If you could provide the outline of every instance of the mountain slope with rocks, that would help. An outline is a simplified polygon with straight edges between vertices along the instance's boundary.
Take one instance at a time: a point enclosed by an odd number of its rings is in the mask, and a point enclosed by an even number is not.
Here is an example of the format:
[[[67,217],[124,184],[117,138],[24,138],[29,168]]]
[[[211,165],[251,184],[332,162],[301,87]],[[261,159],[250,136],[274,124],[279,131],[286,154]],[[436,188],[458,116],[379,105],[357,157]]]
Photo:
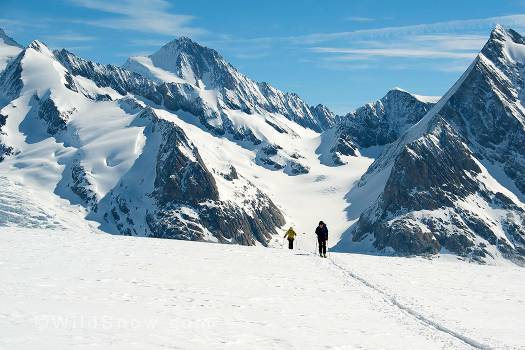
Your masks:
[[[335,231],[342,231],[347,222],[344,217],[344,190],[362,175],[372,161],[363,158],[351,169],[326,170],[316,159],[314,151],[320,137],[319,133],[294,121],[303,118],[303,113],[294,117],[261,109],[246,111],[225,106],[220,108],[207,98],[211,91],[187,80],[188,76],[170,81],[162,81],[147,74],[85,60],[64,49],[53,51],[40,41],[35,41],[10,60],[0,76],[1,121],[0,130],[0,177],[19,183],[53,202],[55,196],[68,201],[73,210],[110,233],[249,245],[268,245],[285,223],[303,225],[302,232],[316,221],[309,213],[314,211],[333,222]],[[244,79],[249,89],[253,82],[222,61],[228,72]],[[214,52],[201,47],[202,52],[193,52],[195,62],[201,62],[198,55]],[[0,225],[9,225],[16,221],[13,215],[7,215]],[[327,205],[319,211],[316,203],[337,203],[338,210]],[[317,114],[330,113],[324,106],[312,108]],[[298,189],[310,188],[305,192]]]
[[[283,226],[294,225],[299,233],[311,232],[321,218],[329,223],[333,243],[345,232],[337,249],[406,255],[450,253],[482,263],[503,257],[523,264],[525,223],[524,204],[525,141],[522,67],[525,63],[525,40],[516,32],[497,27],[469,70],[441,100],[415,95],[396,88],[379,100],[338,119],[324,106],[309,107],[295,95],[281,92],[267,84],[251,81],[223,59],[218,53],[183,37],[171,42],[150,56],[130,58],[124,68],[85,60],[64,49],[53,51],[37,40],[23,50],[11,39],[3,39],[3,46],[17,47],[18,54],[9,58],[0,78],[0,178],[8,179],[1,183],[20,183],[44,197],[56,197],[69,202],[72,211],[110,233],[249,245],[271,245]],[[1,225],[16,221],[13,213]]]
[[[220,113],[225,110],[239,110],[248,114],[259,113],[275,113],[280,114],[301,125],[319,132],[334,125],[335,115],[324,106],[320,105],[315,107],[307,105],[296,93],[285,93],[264,82],[260,83],[253,81],[241,73],[225,60],[217,51],[200,45],[186,37],[181,37],[167,44],[154,54],[146,57],[131,57],[123,67],[160,82],[190,84],[195,90],[201,102]]]
[[[154,88],[154,84],[133,73],[99,66],[87,61],[81,61],[95,73],[90,80],[73,69],[71,65],[63,65],[64,52],[53,52],[42,43],[35,40],[9,64],[1,77],[2,94],[5,99],[13,98],[1,111],[2,117],[1,141],[3,156],[2,168],[23,181],[34,182],[51,192],[85,208],[88,219],[98,221],[105,231],[122,234],[211,241],[252,245],[257,243],[266,245],[285,220],[281,211],[272,200],[231,166],[224,174],[204,163],[197,148],[181,128],[173,122],[159,116],[162,111],[157,111],[129,95],[121,95],[116,89],[120,84],[128,90]],[[227,176],[229,180],[219,181],[215,178]]]
[[[10,37],[0,28],[0,71],[4,70],[10,60],[11,60],[19,54],[23,47]]]
[[[455,85],[418,123],[403,134],[398,140],[387,147],[347,197],[353,202],[364,193],[377,193],[377,198],[349,230],[339,247],[403,254],[432,254],[448,252],[474,260],[484,262],[503,256],[521,264],[525,263],[525,215],[523,175],[525,168],[525,121],[523,93],[525,87],[522,76],[522,68],[525,63],[525,40],[517,33],[498,26],[474,62]]]
[[[401,89],[395,88],[387,93],[384,97],[377,101],[363,106],[339,119],[336,126],[326,132],[323,142],[319,149],[321,161],[328,165],[342,165],[348,161],[348,156],[359,156],[365,149],[384,145],[394,142],[399,136],[416,123],[429,111],[439,98],[415,95]]]

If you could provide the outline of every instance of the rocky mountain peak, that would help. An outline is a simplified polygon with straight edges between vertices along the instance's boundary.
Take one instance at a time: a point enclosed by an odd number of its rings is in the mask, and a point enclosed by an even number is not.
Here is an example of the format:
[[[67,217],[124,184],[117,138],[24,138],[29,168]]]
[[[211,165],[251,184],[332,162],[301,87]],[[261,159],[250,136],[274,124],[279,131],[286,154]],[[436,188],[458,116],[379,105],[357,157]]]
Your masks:
[[[333,135],[328,148],[330,154],[324,154],[320,157],[325,164],[338,166],[346,163],[343,156],[358,156],[360,149],[376,146],[383,146],[393,142],[402,134],[425,116],[435,104],[437,98],[415,95],[399,88],[394,88],[379,100],[367,104],[350,113],[343,117],[337,117],[338,123],[333,129]]]
[[[498,24],[496,24],[496,25],[492,31],[490,37],[490,39],[503,36],[506,34],[506,30],[505,29],[502,25]]]
[[[524,117],[522,107],[523,76],[522,69],[525,59],[525,48],[522,35],[497,25],[481,53],[463,75],[434,108],[424,116],[424,121],[400,134],[396,141],[387,147],[362,178],[360,187],[376,186],[375,181],[386,181],[384,188],[372,206],[362,213],[358,221],[352,228],[352,240],[361,242],[367,237],[372,238],[375,249],[395,251],[400,254],[415,254],[436,253],[444,249],[471,260],[484,262],[499,255],[525,265],[525,231],[523,227],[525,216],[522,199],[525,188],[523,177],[525,170],[523,145],[525,138]],[[382,171],[390,171],[386,178]]]
[[[501,25],[497,25],[492,31],[489,39],[481,51],[481,54],[497,65],[506,65],[525,60],[525,38],[512,29],[504,29]],[[502,66],[498,66],[501,70]]]
[[[524,39],[519,33],[514,30],[510,28],[506,29],[502,26],[498,24],[497,24],[493,30],[492,31],[490,36],[489,43],[494,40],[501,41],[510,41],[519,44],[523,44],[525,43]]]
[[[2,39],[6,45],[15,46],[21,48],[23,47],[13,39],[7,35],[3,29],[1,27],[0,30],[0,39]]]
[[[413,96],[412,94],[405,90],[399,87],[395,87],[390,90],[387,93],[384,98],[389,98],[397,96]]]
[[[201,45],[186,37],[180,37],[166,44],[149,57],[154,65],[165,70],[175,74],[181,78],[195,85],[199,85],[199,81],[203,81],[205,85],[214,88],[220,87],[222,84],[226,84],[228,88],[232,88],[233,84],[227,83],[232,80],[230,76],[234,70],[223,58],[218,52],[214,50]]]
[[[182,48],[196,48],[194,47],[204,48],[203,46],[194,41],[190,38],[186,36],[181,36],[164,45],[167,46]]]
[[[199,44],[188,37],[183,36],[173,40],[169,42],[163,46],[156,52],[149,57],[161,57],[167,55],[169,55],[172,60],[176,60],[181,54],[184,54],[196,58],[199,56],[210,56],[208,57],[221,56],[214,50],[206,47]]]
[[[295,93],[283,92],[264,82],[259,83],[249,78],[240,72],[223,58],[217,51],[199,44],[187,37],[180,37],[168,43],[156,52],[148,57],[132,57],[126,63],[124,68],[137,73],[152,80],[168,83],[188,83],[187,89],[194,89],[196,94],[200,97],[201,104],[213,101],[210,106],[203,108],[212,111],[223,108],[242,111],[247,114],[260,113],[276,113],[280,114],[304,127],[320,132],[333,126],[335,122],[335,115],[326,108],[311,107]],[[215,90],[213,97],[207,92],[211,90]],[[229,120],[222,120],[226,124],[233,124]]]
[[[32,49],[36,51],[41,52],[49,51],[49,48],[42,42],[38,40],[34,40],[29,44],[27,48],[30,49]]]

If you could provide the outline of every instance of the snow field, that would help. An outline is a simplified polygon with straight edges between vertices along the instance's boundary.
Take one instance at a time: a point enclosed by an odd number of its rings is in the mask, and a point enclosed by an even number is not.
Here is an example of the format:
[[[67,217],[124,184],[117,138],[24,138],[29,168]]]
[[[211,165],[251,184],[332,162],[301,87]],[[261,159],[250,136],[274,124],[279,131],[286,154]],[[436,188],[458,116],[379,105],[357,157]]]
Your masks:
[[[379,348],[386,349],[463,349],[479,347],[518,348],[523,345],[522,307],[522,284],[512,282],[523,278],[523,270],[508,266],[493,266],[482,282],[473,285],[470,276],[488,267],[453,261],[433,261],[339,254],[331,254],[331,259],[321,259],[304,250],[295,251],[116,236],[83,231],[3,228],[0,237],[0,272],[3,282],[0,287],[0,329],[5,331],[0,340],[0,348],[13,349],[98,349],[222,348],[235,349],[317,349],[322,347],[333,349]],[[383,293],[397,296],[408,309],[424,315],[424,321],[396,305]],[[466,318],[464,308],[481,308]],[[461,293],[474,287],[471,300]],[[355,272],[373,287],[353,277]],[[433,278],[432,270],[438,270],[439,279]],[[428,319],[440,326],[430,325]],[[503,314],[506,322],[500,323]]]

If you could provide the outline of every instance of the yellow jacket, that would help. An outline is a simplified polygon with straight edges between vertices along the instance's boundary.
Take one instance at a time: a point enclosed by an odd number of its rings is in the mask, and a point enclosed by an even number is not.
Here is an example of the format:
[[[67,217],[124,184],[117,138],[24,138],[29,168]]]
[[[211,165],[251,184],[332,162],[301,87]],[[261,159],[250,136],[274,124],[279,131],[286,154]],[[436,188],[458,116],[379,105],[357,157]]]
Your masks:
[[[286,233],[284,237],[289,239],[290,240],[296,239],[295,238],[297,234],[293,229],[294,228],[290,228]]]

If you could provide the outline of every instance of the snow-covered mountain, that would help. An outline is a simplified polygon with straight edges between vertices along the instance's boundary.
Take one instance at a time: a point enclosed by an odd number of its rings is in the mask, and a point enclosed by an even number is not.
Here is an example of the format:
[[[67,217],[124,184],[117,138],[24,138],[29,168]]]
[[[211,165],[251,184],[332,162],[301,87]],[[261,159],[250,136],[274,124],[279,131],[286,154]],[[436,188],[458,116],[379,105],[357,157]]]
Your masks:
[[[6,67],[8,62],[18,55],[23,47],[10,37],[0,28],[0,72]]]
[[[492,33],[490,39],[470,67],[444,97],[414,126],[407,131],[395,142],[388,146],[363,177],[358,186],[349,193],[350,202],[366,193],[378,195],[348,233],[347,239],[340,243],[340,247],[348,246],[407,254],[449,252],[481,261],[485,261],[499,255],[523,263],[525,252],[525,180],[525,108],[523,70],[525,62],[525,39],[517,33],[498,26]]]
[[[198,149],[169,113],[151,108],[137,99],[160,90],[159,86],[137,74],[116,67],[99,65],[79,59],[64,51],[53,52],[41,42],[34,41],[13,60],[0,77],[1,95],[7,102],[1,110],[2,119],[0,142],[3,157],[2,169],[28,183],[32,183],[73,203],[83,205],[89,219],[99,222],[106,231],[125,234],[237,243],[251,245],[257,242],[266,245],[276,230],[285,223],[283,215],[270,198],[230,165],[205,164]]]
[[[416,123],[429,111],[439,98],[435,97],[421,96],[412,94],[399,88],[395,88],[387,93],[384,97],[377,101],[361,107],[343,117],[339,117],[337,125],[325,133],[320,150],[324,150],[319,159],[328,165],[341,165],[347,163],[346,156],[357,156],[361,154],[360,150],[376,146],[382,146],[394,142],[399,136]]]
[[[336,118],[325,106],[310,107],[294,94],[282,93],[265,83],[256,83],[235,70],[219,54],[184,37],[169,43],[151,56],[130,58],[124,68],[87,61],[66,50],[53,51],[37,40],[23,50],[11,39],[3,39],[3,46],[15,48],[19,54],[6,58],[7,65],[0,75],[0,178],[3,184],[16,184],[50,200],[32,205],[39,208],[47,201],[51,212],[66,201],[75,209],[67,210],[96,223],[103,231],[122,234],[246,244],[268,244],[285,224],[293,224],[298,231],[309,232],[321,218],[330,223],[333,240],[346,230],[338,249],[413,254],[449,252],[481,261],[502,256],[520,262],[525,254],[525,180],[525,126],[522,68],[525,63],[525,43],[518,33],[498,27],[469,70],[441,100],[415,95],[396,88],[378,101],[366,105],[345,116]],[[8,222],[17,216],[10,212]]]
[[[258,113],[278,113],[303,126],[318,131],[324,130],[334,125],[335,115],[324,106],[320,105],[315,107],[309,106],[297,95],[293,93],[285,93],[264,82],[260,83],[254,81],[242,74],[224,59],[217,51],[200,45],[186,37],[181,37],[167,44],[154,54],[146,57],[131,57],[123,67],[160,82],[190,84],[197,96],[200,103],[220,114],[225,110],[240,110],[249,114]]]
[[[310,112],[296,115],[266,110],[259,106],[249,111],[226,105],[223,98],[209,98],[230,91],[208,73],[225,70],[248,88],[263,87],[241,75],[214,52],[190,42],[197,51],[183,55],[187,61],[197,62],[214,57],[216,67],[205,73],[194,67],[198,81],[188,81],[188,74],[176,79],[159,79],[144,71],[139,73],[116,66],[100,64],[83,59],[66,50],[51,51],[43,42],[34,41],[11,60],[0,76],[0,147],[1,155],[0,174],[9,183],[23,183],[28,192],[33,190],[50,203],[58,203],[53,196],[57,196],[82,209],[79,215],[97,223],[104,231],[113,233],[245,244],[267,244],[286,222],[313,226],[316,219],[308,213],[319,203],[338,203],[338,211],[327,205],[316,211],[325,218],[338,217],[333,227],[340,231],[345,226],[343,193],[367,168],[371,161],[365,158],[350,170],[326,172],[314,153],[319,133],[294,121],[314,117]],[[312,107],[317,115],[325,113],[332,115],[324,106]],[[47,210],[58,213],[57,204],[51,204]],[[0,224],[10,224],[15,216],[6,214],[7,221]],[[295,99],[292,95],[278,92],[279,96]],[[315,203],[311,198],[321,192]],[[335,191],[333,181],[340,185]],[[190,44],[186,38],[178,40]],[[311,188],[305,192],[299,188]]]

